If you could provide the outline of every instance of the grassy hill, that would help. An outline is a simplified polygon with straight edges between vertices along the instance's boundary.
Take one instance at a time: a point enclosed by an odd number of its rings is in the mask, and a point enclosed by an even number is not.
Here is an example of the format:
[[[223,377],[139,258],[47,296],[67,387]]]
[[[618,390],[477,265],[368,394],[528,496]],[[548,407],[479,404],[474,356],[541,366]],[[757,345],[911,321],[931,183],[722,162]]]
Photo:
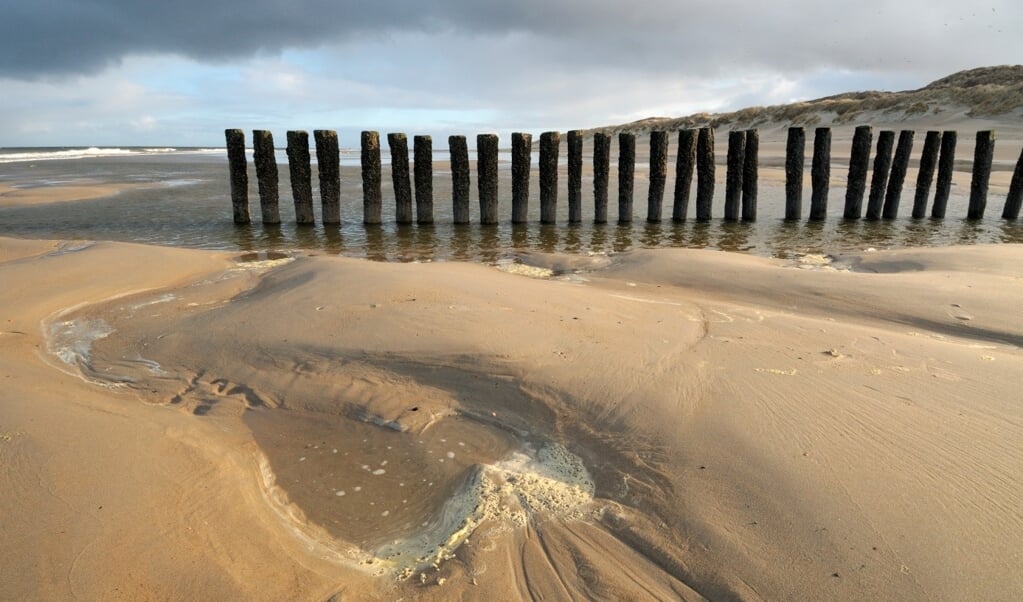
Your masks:
[[[675,130],[684,128],[709,126],[733,129],[797,125],[805,126],[828,125],[838,126],[881,121],[888,123],[911,123],[939,117],[943,114],[955,114],[961,118],[1018,121],[1023,118],[1023,65],[984,67],[962,71],[937,80],[920,89],[896,92],[878,91],[851,92],[792,104],[748,108],[726,113],[701,113],[679,118],[653,117],[626,124],[591,129],[588,133],[599,131],[610,133],[626,132],[646,133],[652,130]]]

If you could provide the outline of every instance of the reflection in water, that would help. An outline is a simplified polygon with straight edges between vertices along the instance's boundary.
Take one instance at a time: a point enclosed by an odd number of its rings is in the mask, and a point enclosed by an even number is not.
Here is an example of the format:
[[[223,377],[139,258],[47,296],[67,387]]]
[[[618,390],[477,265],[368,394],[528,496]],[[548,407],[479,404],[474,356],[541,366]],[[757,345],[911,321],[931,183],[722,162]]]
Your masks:
[[[452,258],[459,261],[467,261],[473,258],[472,247],[471,226],[466,224],[453,225],[450,239]]]
[[[606,224],[594,224],[592,227],[590,241],[590,252],[595,253],[601,252],[606,248],[607,242],[608,230],[609,226]]]
[[[560,227],[553,224],[541,224],[539,228],[538,248],[543,252],[548,253],[553,253],[558,250],[558,244]]]
[[[233,235],[234,244],[237,249],[244,251],[253,251],[256,247],[255,238],[253,233],[253,229],[252,225],[244,224],[239,224],[234,226]]]
[[[324,228],[323,237],[323,247],[326,252],[330,254],[340,254],[345,251],[341,231],[339,226],[329,226]]]
[[[581,227],[577,224],[569,224],[564,230],[564,241],[562,249],[564,252],[571,253],[579,253],[582,249]]]
[[[751,222],[725,222],[721,224],[721,233],[716,247],[726,251],[740,251],[744,252],[749,250],[749,236],[751,229],[755,227]]]
[[[295,235],[297,246],[304,249],[318,249],[324,247],[324,240],[320,238],[319,234],[314,227],[307,225],[295,226]]]
[[[992,242],[1014,243],[1023,242],[1023,222],[1019,221],[1002,221],[1000,235],[997,240]]]
[[[937,220],[925,219],[917,219],[906,223],[903,232],[903,237],[907,246],[930,246],[934,245],[937,238],[947,226]]]
[[[485,263],[495,263],[500,259],[503,254],[501,250],[500,239],[500,227],[496,225],[479,226],[479,241],[476,247],[478,254],[478,258]]]
[[[513,224],[510,226],[511,230],[511,239],[512,247],[518,250],[524,250],[528,248],[529,244],[529,225],[525,224]]]
[[[116,196],[85,202],[0,206],[1,235],[46,239],[110,240],[185,247],[251,252],[305,250],[357,256],[381,261],[450,260],[494,262],[520,249],[575,253],[611,253],[642,247],[711,248],[787,258],[796,253],[836,253],[873,248],[996,243],[1023,243],[1023,222],[990,218],[969,223],[965,219],[968,189],[953,192],[946,219],[844,220],[833,214],[824,222],[784,222],[784,188],[764,182],[759,193],[759,219],[756,223],[726,222],[717,215],[710,221],[610,224],[592,224],[592,205],[584,198],[582,222],[567,223],[567,206],[558,207],[557,225],[539,224],[535,211],[527,224],[510,225],[507,204],[501,204],[500,224],[494,226],[468,225],[452,225],[450,202],[437,202],[434,225],[395,225],[393,198],[384,198],[383,225],[364,225],[361,221],[361,194],[357,171],[346,173],[342,187],[343,225],[297,226],[289,209],[287,171],[281,182],[282,225],[269,227],[259,223],[255,181],[250,192],[250,211],[257,222],[238,226],[232,224],[225,160],[156,157],[133,161],[107,160],[53,161],[43,165],[5,165],[4,182],[13,185],[38,185],[39,181],[68,182],[147,182],[147,187],[125,190]],[[997,205],[1000,199],[992,193],[989,205]],[[499,190],[510,190],[502,180]]]
[[[690,221],[690,233],[689,240],[686,246],[690,248],[704,248],[709,247],[710,233],[713,226],[712,222],[702,221]]]
[[[633,233],[633,224],[629,222],[627,223],[623,223],[611,226],[615,228],[615,235],[613,245],[613,252],[621,252],[627,250],[632,247]]]
[[[285,240],[285,238],[282,232],[282,228],[280,224],[263,225],[261,245],[265,248],[278,248],[282,246]]]
[[[663,232],[660,223],[653,223],[643,222],[640,227],[639,242],[640,246],[646,248],[655,248],[660,246]]]
[[[961,224],[956,237],[955,244],[976,244],[978,241],[978,228],[979,222],[974,220],[964,220]]]
[[[414,240],[416,256],[414,259],[419,260],[429,260],[433,258],[435,249],[439,247],[439,242],[437,236],[436,229],[433,224],[427,224],[416,227]]]

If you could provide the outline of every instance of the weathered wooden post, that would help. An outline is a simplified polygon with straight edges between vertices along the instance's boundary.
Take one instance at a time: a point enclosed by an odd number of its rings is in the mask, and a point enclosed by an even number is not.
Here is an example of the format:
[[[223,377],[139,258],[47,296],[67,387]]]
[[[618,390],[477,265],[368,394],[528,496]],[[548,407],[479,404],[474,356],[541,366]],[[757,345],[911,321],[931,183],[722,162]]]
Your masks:
[[[750,129],[745,131],[745,148],[743,164],[742,189],[742,221],[755,221],[757,216],[758,174],[759,134],[757,129]]]
[[[814,147],[811,170],[811,203],[809,221],[821,221],[826,219],[827,211],[830,174],[831,129],[826,127],[820,127],[815,129]]]
[[[582,175],[582,161],[583,139],[582,133],[578,130],[572,130],[567,133],[568,157],[568,223],[579,223],[582,219],[582,195],[581,191]]]
[[[688,216],[688,210],[693,173],[696,160],[697,133],[695,129],[683,129],[678,132],[678,147],[676,164],[675,185],[673,197],[673,221],[678,222],[685,221]]]
[[[287,153],[289,161],[289,171],[295,209],[296,223],[300,225],[311,225],[315,223],[312,195],[310,159],[308,133],[304,131],[287,131]]]
[[[1022,150],[1014,170],[1004,207],[1002,217],[1005,219],[1018,219],[1023,201],[1023,152]]]
[[[982,219],[985,211],[995,142],[995,131],[977,131],[971,185],[971,191],[967,219]]]
[[[512,224],[526,223],[528,219],[528,207],[530,191],[529,187],[530,181],[532,137],[529,133],[516,132],[512,134]]]
[[[379,133],[375,131],[361,131],[361,159],[363,190],[364,224],[377,225],[382,223],[381,157],[380,150]]]
[[[710,127],[700,128],[698,135],[696,156],[697,182],[697,189],[696,208],[698,221],[707,221],[711,219],[713,198],[715,184],[714,141],[714,130]]]
[[[650,161],[647,218],[648,223],[656,223],[661,221],[663,201],[667,174],[668,134],[664,131],[650,131]]]
[[[932,218],[944,218],[946,214],[947,204],[950,194],[954,168],[954,159],[957,143],[957,131],[944,131],[942,135],[938,165],[938,171],[934,204],[932,208]]]
[[[726,186],[724,210],[724,220],[729,221],[738,221],[740,214],[743,168],[745,149],[745,132],[738,130],[731,130],[728,136],[728,141],[726,175]]]
[[[453,223],[458,224],[468,224],[470,220],[470,169],[466,136],[452,135],[448,140],[452,177],[452,195]]]
[[[913,146],[915,132],[911,130],[902,130],[900,133],[888,182],[882,216],[885,219],[895,219],[897,216],[903,187]]]
[[[411,181],[410,180],[407,138],[404,133],[391,133],[387,134],[391,158],[391,173],[396,205],[396,223],[401,224],[411,224],[413,219]]]
[[[845,203],[843,215],[844,219],[859,219],[862,214],[862,205],[865,192],[867,175],[869,168],[870,153],[873,135],[871,126],[863,125],[855,127],[851,148]]]
[[[801,127],[789,127],[787,136],[785,169],[786,173],[786,200],[785,219],[789,221],[799,220],[802,216],[803,175],[805,156],[805,130]]]
[[[484,225],[498,224],[498,136],[494,134],[478,134],[477,139],[477,174],[480,209],[480,223]]]
[[[337,132],[332,130],[314,130],[318,168],[318,175],[321,203],[321,216],[323,225],[336,225],[341,223],[340,210],[340,159],[338,137]]]
[[[225,129],[225,135],[229,166],[231,199],[232,203],[233,220],[235,224],[249,224],[251,220],[249,213],[247,162],[245,151],[245,139],[243,129]]]
[[[879,133],[873,168],[866,218],[872,220],[880,219],[882,213],[884,196],[890,171],[895,135],[893,130],[884,130]]]
[[[558,195],[558,166],[560,143],[560,132],[543,132],[540,139],[539,174],[541,215],[540,220],[542,224],[552,224],[556,223]]]
[[[618,224],[632,222],[633,206],[634,174],[635,160],[635,134],[622,132],[618,135],[619,145],[618,180],[619,187],[618,210]]]
[[[418,224],[430,224],[434,223],[433,210],[433,192],[432,185],[433,181],[432,164],[432,137],[428,135],[416,135],[414,139],[414,174],[415,186],[416,220]]]
[[[262,219],[262,224],[280,224],[279,206],[278,171],[276,162],[272,132],[264,130],[253,130],[254,161],[257,175]]]
[[[920,160],[912,213],[912,217],[918,219],[926,216],[928,199],[937,161],[941,135],[939,131],[927,131]]]
[[[611,139],[609,135],[598,131],[594,136],[593,162],[594,176],[594,223],[601,224],[607,223],[607,210],[609,195],[610,147]]]

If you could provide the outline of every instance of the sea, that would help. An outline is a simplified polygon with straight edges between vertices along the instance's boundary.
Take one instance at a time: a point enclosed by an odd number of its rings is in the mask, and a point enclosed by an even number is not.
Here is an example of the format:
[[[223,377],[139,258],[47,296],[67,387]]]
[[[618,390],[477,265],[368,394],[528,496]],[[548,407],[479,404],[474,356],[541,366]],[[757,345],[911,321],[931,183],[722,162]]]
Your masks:
[[[583,223],[567,224],[567,193],[564,172],[559,183],[558,224],[539,224],[539,191],[534,170],[530,201],[530,224],[511,225],[511,153],[499,154],[499,225],[453,225],[450,199],[451,179],[444,150],[434,152],[434,223],[430,225],[396,225],[387,153],[383,152],[384,225],[363,225],[359,149],[342,149],[342,225],[295,226],[287,158],[282,148],[277,154],[282,225],[261,225],[255,169],[249,156],[250,209],[253,224],[233,224],[226,150],[222,148],[153,147],[0,148],[0,184],[19,189],[105,183],[133,185],[110,197],[83,201],[11,206],[0,195],[0,235],[38,239],[108,240],[191,248],[270,253],[319,252],[388,261],[475,261],[495,264],[523,252],[586,254],[614,254],[638,248],[684,247],[710,249],[782,258],[891,248],[1023,242],[1023,223],[1000,218],[1004,195],[990,194],[986,218],[975,221],[965,220],[969,189],[954,186],[945,220],[909,218],[914,192],[912,178],[907,178],[898,219],[877,221],[842,220],[845,187],[831,185],[827,219],[822,222],[784,221],[784,188],[781,182],[760,179],[757,222],[728,222],[722,219],[725,165],[719,165],[712,221],[671,222],[673,171],[671,165],[662,210],[667,219],[658,223],[646,223],[648,177],[644,165],[638,162],[634,193],[634,221],[616,224],[618,196],[613,164],[607,224],[593,224],[592,176],[583,175]],[[473,173],[472,217],[479,219]],[[319,202],[314,160],[313,190],[317,214]],[[804,217],[809,211],[809,173],[804,198]],[[835,164],[833,174],[844,174],[844,166]]]

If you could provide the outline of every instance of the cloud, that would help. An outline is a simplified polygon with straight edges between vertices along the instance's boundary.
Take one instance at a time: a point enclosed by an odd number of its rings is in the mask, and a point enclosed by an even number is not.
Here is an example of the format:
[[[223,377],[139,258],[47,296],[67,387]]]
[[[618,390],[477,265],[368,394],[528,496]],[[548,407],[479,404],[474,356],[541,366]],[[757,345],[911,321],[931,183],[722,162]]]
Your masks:
[[[219,144],[224,127],[406,130],[434,134],[591,127],[657,115],[672,116],[792,101],[852,90],[912,88],[964,68],[1017,61],[1023,54],[1023,4],[1002,0],[977,9],[956,0],[771,1],[611,0],[374,0],[177,0],[173,2],[141,2],[137,0],[12,0],[0,20],[0,127],[4,144],[138,143]]]
[[[865,0],[861,2],[819,2],[786,0],[752,3],[745,0],[691,1],[681,0],[518,0],[433,0],[427,3],[410,0],[240,0],[152,2],[133,0],[16,0],[0,21],[0,76],[27,78],[98,72],[134,54],[173,54],[201,61],[227,61],[297,49],[406,40],[405,34],[423,33],[428,39],[474,41],[477,54],[493,57],[492,41],[518,36],[538,42],[547,52],[542,58],[524,46],[512,58],[566,65],[607,65],[656,72],[667,70],[707,76],[737,68],[810,69],[822,66],[875,71],[904,70],[909,63],[921,69],[1000,63],[1021,55],[1023,44],[1015,34],[1023,23],[1023,5],[1011,0],[996,0],[980,8],[956,0]],[[431,52],[424,47],[411,63]]]

